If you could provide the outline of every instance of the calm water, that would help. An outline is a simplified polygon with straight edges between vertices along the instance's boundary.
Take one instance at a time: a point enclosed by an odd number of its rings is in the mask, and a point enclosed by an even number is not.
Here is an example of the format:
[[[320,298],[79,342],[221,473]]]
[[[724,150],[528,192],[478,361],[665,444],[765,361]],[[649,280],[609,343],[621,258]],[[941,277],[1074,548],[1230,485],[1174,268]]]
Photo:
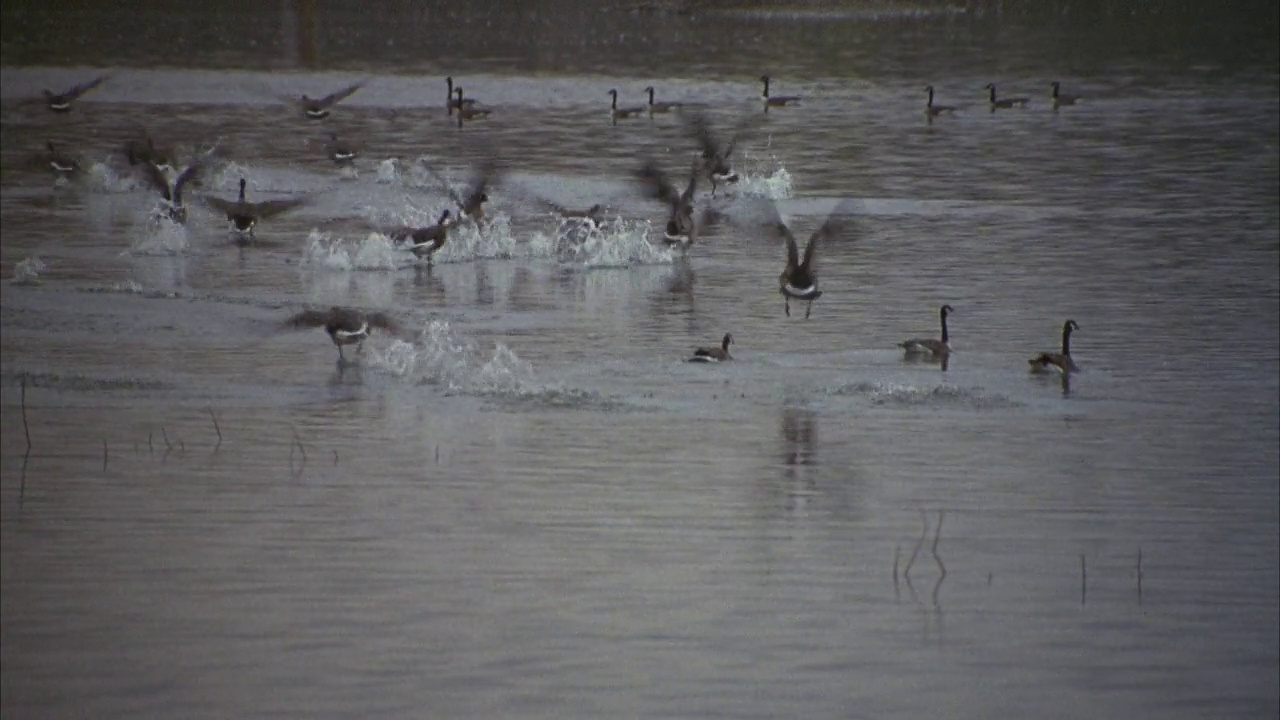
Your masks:
[[[1090,4],[1072,15],[888,10],[637,14],[619,7],[547,1],[517,17],[490,7],[364,13],[289,2],[263,10],[236,36],[230,18],[180,3],[127,44],[115,10],[56,16],[33,3],[5,4],[0,91],[2,458],[0,465],[0,684],[4,717],[815,717],[1256,718],[1280,714],[1280,79],[1275,12],[1137,17]],[[678,175],[694,151],[677,118],[608,123],[608,89],[637,105],[651,83],[661,98],[700,102],[720,129],[758,111],[759,74],[805,104],[771,111],[740,144],[742,183],[717,202],[738,221],[718,225],[686,255],[653,245],[664,216],[627,178],[646,156]],[[257,199],[306,194],[308,205],[262,224],[256,245],[241,248],[198,202],[186,228],[150,223],[155,200],[117,150],[145,130],[185,153],[218,141],[228,154],[190,194],[232,197],[242,175]],[[784,317],[776,284],[784,250],[741,218],[767,197],[805,238],[842,198],[855,198],[856,235],[819,249],[822,296],[809,319]],[[509,171],[492,195],[490,229],[459,231],[430,269],[401,256],[376,229],[433,218],[450,201],[424,165],[461,187],[478,161],[497,154]],[[340,368],[322,331],[279,332],[297,309],[338,304],[388,310],[406,332],[374,337],[357,366]],[[571,251],[537,196],[580,207],[603,201],[622,225]],[[1072,349],[1083,370],[1069,385],[1025,372],[1029,355],[1056,348],[1067,317],[1081,324]],[[950,365],[905,364],[895,343],[935,333],[940,304],[954,305]],[[320,123],[295,116],[280,94],[324,94],[365,77],[370,82]],[[448,73],[496,113],[458,129],[441,107]],[[25,100],[110,70],[114,76],[61,117]],[[33,161],[48,138],[80,157],[82,177],[59,185]],[[322,153],[331,129],[364,150],[354,170],[335,170]],[[706,367],[681,360],[732,331],[736,362]],[[985,83],[1033,100],[1025,110],[987,112]],[[924,122],[924,84],[960,113]],[[1051,79],[1085,101],[1054,113],[1047,99]]]

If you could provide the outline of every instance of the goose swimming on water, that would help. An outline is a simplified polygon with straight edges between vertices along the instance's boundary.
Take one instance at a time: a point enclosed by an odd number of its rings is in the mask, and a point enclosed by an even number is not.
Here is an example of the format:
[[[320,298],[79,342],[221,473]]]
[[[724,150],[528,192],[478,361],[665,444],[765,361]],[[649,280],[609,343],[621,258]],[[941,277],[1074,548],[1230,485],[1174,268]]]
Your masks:
[[[989,82],[985,87],[989,94],[989,106],[992,112],[998,109],[1007,109],[1017,107],[1024,107],[1029,101],[1028,97],[997,98],[995,85]]]
[[[702,347],[696,348],[693,356],[689,358],[688,362],[700,362],[704,363],[728,361],[733,360],[732,356],[729,353],[729,347],[734,340],[731,334],[725,333],[720,347]]]
[[[1038,373],[1043,372],[1053,372],[1066,373],[1075,372],[1079,370],[1071,355],[1070,348],[1070,341],[1072,332],[1079,329],[1078,323],[1069,319],[1063,324],[1061,353],[1042,352],[1028,361],[1032,372]]]
[[[770,84],[771,78],[767,75],[763,75],[759,78],[763,83],[763,91],[761,97],[764,107],[764,111],[767,113],[770,107],[777,107],[800,104],[802,98],[796,95],[776,96],[770,96]]]
[[[907,357],[929,357],[937,359],[950,354],[950,350],[947,319],[949,314],[954,311],[948,303],[940,307],[941,331],[941,339],[927,338],[914,338],[899,343],[899,347],[903,348]]]

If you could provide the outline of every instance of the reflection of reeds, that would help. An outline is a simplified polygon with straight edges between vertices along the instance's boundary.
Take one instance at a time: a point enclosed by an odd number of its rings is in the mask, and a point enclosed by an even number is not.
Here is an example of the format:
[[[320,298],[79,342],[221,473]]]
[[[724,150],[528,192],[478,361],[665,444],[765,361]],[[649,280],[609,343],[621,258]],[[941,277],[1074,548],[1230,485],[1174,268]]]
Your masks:
[[[22,505],[25,495],[25,478],[27,467],[32,449],[32,444],[30,435],[25,402],[27,377],[24,372],[21,377],[21,389],[20,394],[21,412],[26,442],[26,449],[23,456],[23,463],[20,475],[20,483],[19,506]]]
[[[935,533],[933,542],[931,548],[931,553],[940,569],[940,574],[934,586],[932,593],[932,603],[936,609],[939,604],[938,597],[941,586],[947,575],[947,570],[938,552],[938,545],[945,512],[940,510],[937,524],[935,528]]]
[[[922,523],[922,529],[912,553],[902,573],[902,577],[913,604],[917,604],[925,621],[926,640],[930,631],[930,615],[940,636],[943,631],[943,615],[939,597],[941,587],[948,574],[947,570],[938,550],[942,527],[945,517],[945,511],[939,511],[931,545],[930,552],[939,568],[940,572],[931,590],[929,607],[919,600],[910,576],[910,571],[919,555],[929,534],[928,514],[922,508],[920,512]],[[900,547],[895,549],[894,569],[895,597],[900,599],[900,592],[898,582],[898,564],[900,553]]]
[[[1143,558],[1141,545],[1138,549],[1136,567],[1136,576],[1137,598],[1139,606],[1142,606],[1143,602],[1143,590],[1142,586],[1143,576],[1142,562]]]
[[[218,420],[211,406],[210,405],[207,409],[217,433],[218,441],[214,449],[214,453],[219,449],[223,439]]]
[[[1081,593],[1080,600],[1082,606],[1086,603],[1087,585],[1087,577],[1086,558],[1083,552],[1080,556],[1081,582]]]
[[[30,435],[25,402],[27,378],[25,372],[21,377],[21,388],[20,392],[21,412],[26,442],[26,453],[29,454],[32,448],[32,444]]]

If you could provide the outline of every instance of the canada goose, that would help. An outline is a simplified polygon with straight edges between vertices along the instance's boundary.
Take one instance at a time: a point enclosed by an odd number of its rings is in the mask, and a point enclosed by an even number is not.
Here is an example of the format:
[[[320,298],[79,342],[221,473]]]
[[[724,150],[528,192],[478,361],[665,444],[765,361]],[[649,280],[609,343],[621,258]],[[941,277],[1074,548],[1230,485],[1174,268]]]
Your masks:
[[[318,310],[306,310],[298,313],[288,319],[285,324],[294,328],[313,327],[323,327],[339,351],[339,362],[344,362],[343,345],[357,345],[357,353],[361,352],[363,343],[370,335],[371,330],[376,328],[385,330],[392,334],[397,334],[399,330],[395,322],[385,314],[378,312],[367,313],[357,310],[335,306],[326,311]]]
[[[781,218],[775,205],[770,201],[765,201],[765,207],[772,212],[766,227],[784,239],[787,252],[787,263],[779,278],[779,289],[784,298],[784,314],[790,318],[789,299],[795,299],[807,302],[805,319],[810,317],[812,302],[823,294],[818,285],[815,261],[817,247],[820,241],[844,234],[850,226],[848,200],[839,204],[823,224],[812,235],[806,245],[803,256],[800,256],[797,239]]]
[[[593,229],[598,228],[604,223],[603,212],[603,205],[597,203],[586,209],[570,209],[540,197],[536,197],[537,202],[555,212],[564,220],[576,220],[588,225]]]
[[[663,114],[681,110],[684,104],[680,102],[654,102],[655,90],[653,86],[649,86],[644,89],[648,94],[648,110],[650,114]]]
[[[928,356],[934,358],[940,358],[950,354],[951,350],[949,343],[947,320],[949,314],[954,311],[948,303],[940,307],[941,329],[941,340],[930,338],[913,338],[900,343],[899,347],[903,348],[907,357],[913,357]]]
[[[353,164],[358,152],[351,144],[341,141],[335,131],[330,133],[330,140],[326,148],[326,152],[329,158],[335,165],[342,166],[348,166]]]
[[[395,244],[408,244],[408,249],[416,256],[420,258],[429,258],[443,246],[447,239],[448,228],[451,211],[445,208],[434,225],[419,228],[404,226],[391,230],[388,235]]]
[[[80,167],[78,160],[72,157],[58,151],[52,141],[46,141],[47,152],[45,155],[45,161],[49,169],[56,175],[60,177],[64,177],[72,175],[78,172]]]
[[[696,348],[693,356],[687,362],[700,362],[707,363],[734,360],[729,353],[729,347],[733,340],[732,335],[727,333],[723,337],[722,343],[720,347],[702,347]]]
[[[458,111],[459,127],[461,127],[463,120],[471,120],[479,118],[488,117],[492,112],[492,108],[483,108],[474,102],[464,98],[463,89],[460,85],[454,88],[458,104]]]
[[[1065,94],[1060,92],[1060,84],[1057,80],[1050,83],[1052,90],[1051,96],[1054,110],[1061,106],[1075,105],[1081,99],[1075,95]]]
[[[77,85],[62,93],[56,95],[47,89],[43,91],[45,102],[50,111],[64,113],[70,111],[72,102],[84,94],[96,88],[109,78],[111,74],[104,74],[84,83]]]
[[[319,99],[314,99],[304,94],[299,98],[288,97],[286,99],[298,105],[302,110],[305,116],[310,119],[324,119],[330,115],[330,109],[335,105],[353,94],[364,86],[368,80],[362,80],[345,88]]]
[[[1074,362],[1070,353],[1070,337],[1072,332],[1080,328],[1074,320],[1068,320],[1063,324],[1061,353],[1051,353],[1047,352],[1041,353],[1028,361],[1031,367],[1031,371],[1036,373],[1050,371],[1065,373],[1078,371],[1078,367]]]
[[[181,224],[185,222],[187,214],[182,198],[182,192],[186,183],[190,182],[203,167],[203,157],[195,161],[178,174],[176,178],[170,183],[169,177],[161,167],[151,162],[143,163],[144,176],[155,189],[159,191],[166,203],[166,213],[170,220],[176,223]]]
[[[764,85],[761,97],[763,101],[765,113],[771,107],[776,107],[799,104],[801,100],[801,96],[770,96],[770,77],[763,74],[760,78]]]
[[[699,228],[694,216],[693,200],[698,176],[702,171],[701,163],[694,162],[688,184],[683,192],[678,191],[665,174],[653,161],[649,160],[636,172],[636,176],[641,182],[647,196],[668,204],[670,208],[670,215],[665,227],[664,240],[667,244],[682,243],[689,246],[696,242]]]
[[[1025,97],[1018,97],[997,99],[996,92],[996,88],[993,83],[989,83],[984,87],[989,93],[989,105],[992,112],[998,109],[1006,109],[1016,107],[1023,107],[1029,102],[1029,98]]]
[[[699,112],[686,121],[687,129],[701,147],[701,158],[712,187],[713,196],[719,184],[736,183],[740,178],[731,165],[730,157],[738,141],[749,127],[758,121],[756,115],[747,115],[736,126],[727,143],[723,145],[717,139],[704,115]]]
[[[611,113],[611,119],[616,123],[617,119],[626,118],[637,117],[644,112],[644,108],[639,106],[619,108],[617,102],[618,91],[614,88],[607,92],[612,96]]]
[[[954,106],[934,105],[934,89],[931,84],[925,88],[928,96],[925,112],[927,116],[931,119],[945,113],[953,113],[957,110]]]
[[[306,202],[307,198],[290,198],[251,203],[246,201],[246,180],[242,177],[239,182],[239,194],[235,202],[215,197],[205,197],[204,202],[216,211],[223,213],[239,232],[252,235],[256,224],[260,221],[296,208]]]
[[[473,99],[461,99],[455,97],[455,91],[453,77],[446,78],[448,92],[447,90],[446,106],[450,114],[456,109],[465,105],[474,105],[478,102]]]

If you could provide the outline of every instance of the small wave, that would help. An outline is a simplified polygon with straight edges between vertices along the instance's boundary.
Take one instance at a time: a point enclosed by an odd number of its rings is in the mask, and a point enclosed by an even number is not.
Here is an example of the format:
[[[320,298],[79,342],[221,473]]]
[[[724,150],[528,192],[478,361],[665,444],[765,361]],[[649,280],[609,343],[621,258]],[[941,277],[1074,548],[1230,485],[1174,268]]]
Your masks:
[[[18,382],[25,376],[27,384],[33,387],[75,392],[108,391],[145,391],[170,389],[168,385],[153,379],[118,377],[96,377],[78,374],[65,374],[42,372],[18,372],[10,374],[10,382]]]
[[[11,284],[16,285],[39,285],[39,275],[47,269],[46,264],[37,256],[32,256],[24,259],[15,264],[13,275],[11,280]]]
[[[832,388],[825,389],[826,394],[840,396],[852,396],[867,397],[874,405],[904,407],[916,406],[961,407],[976,409],[989,409],[1017,407],[1018,403],[1005,396],[977,387],[964,388],[951,385],[943,385],[932,387],[919,387],[907,384],[861,381]]]

